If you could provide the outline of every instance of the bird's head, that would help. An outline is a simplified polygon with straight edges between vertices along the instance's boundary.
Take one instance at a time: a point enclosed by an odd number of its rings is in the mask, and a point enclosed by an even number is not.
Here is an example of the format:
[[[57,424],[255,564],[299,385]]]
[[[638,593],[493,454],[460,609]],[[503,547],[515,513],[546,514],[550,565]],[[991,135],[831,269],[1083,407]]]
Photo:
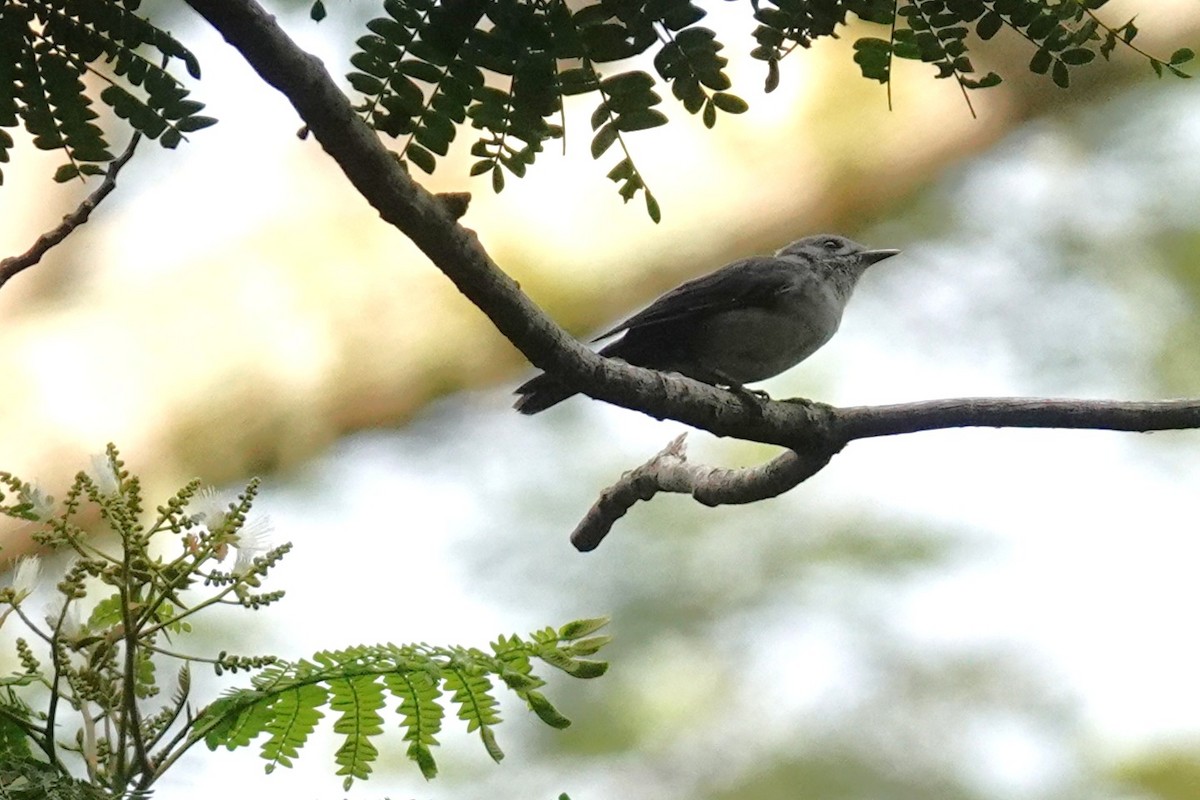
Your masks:
[[[871,249],[845,237],[827,234],[798,239],[778,251],[775,257],[811,273],[828,282],[844,300],[849,298],[858,280],[869,266],[899,253],[897,249]]]
[[[900,253],[895,249],[871,249],[848,238],[836,235],[824,234],[802,238],[791,243],[777,251],[776,257],[799,256],[812,262],[859,263],[864,267]]]

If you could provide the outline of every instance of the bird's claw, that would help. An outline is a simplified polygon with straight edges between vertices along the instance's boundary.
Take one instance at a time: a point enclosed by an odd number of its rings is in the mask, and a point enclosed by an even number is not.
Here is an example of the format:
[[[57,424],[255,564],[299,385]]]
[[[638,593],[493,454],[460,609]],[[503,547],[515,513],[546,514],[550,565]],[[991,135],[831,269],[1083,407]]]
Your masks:
[[[752,389],[739,384],[732,384],[727,387],[730,391],[748,400],[759,402],[770,402],[772,398],[766,391],[757,389]]]

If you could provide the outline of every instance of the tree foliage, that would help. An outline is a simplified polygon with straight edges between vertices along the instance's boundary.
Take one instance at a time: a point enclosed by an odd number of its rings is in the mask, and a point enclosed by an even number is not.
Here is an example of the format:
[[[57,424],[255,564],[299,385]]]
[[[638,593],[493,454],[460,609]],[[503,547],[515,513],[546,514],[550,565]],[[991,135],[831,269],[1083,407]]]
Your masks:
[[[453,707],[470,732],[478,731],[486,751],[498,763],[504,756],[493,732],[500,719],[493,679],[499,680],[545,723],[559,730],[571,724],[539,690],[546,682],[533,673],[532,659],[537,659],[578,678],[598,677],[608,669],[606,663],[585,658],[607,643],[609,637],[592,635],[607,623],[607,619],[580,620],[555,630],[550,627],[526,637],[500,636],[487,653],[474,648],[415,645],[378,645],[319,652],[310,660],[267,667],[252,680],[253,688],[236,690],[209,706],[197,722],[210,748],[244,746],[265,733],[267,737],[260,748],[269,773],[277,766],[289,766],[327,709],[338,713],[333,729],[343,737],[334,757],[347,789],[354,779],[367,779],[380,752],[373,743],[386,727],[382,711],[393,701],[407,745],[406,755],[430,779],[438,773],[432,750],[437,744],[446,707]]]
[[[114,159],[84,78],[96,77],[104,86],[97,97],[132,128],[172,149],[190,132],[209,126],[216,120],[198,115],[203,107],[169,70],[175,60],[183,63],[190,77],[200,78],[200,66],[194,55],[174,37],[135,13],[141,0],[6,0],[0,7],[0,162],[6,162],[14,140],[5,129],[22,125],[39,149],[61,151],[66,159],[54,176],[59,181],[103,173],[102,164]],[[146,51],[157,53],[157,63],[146,56]]]
[[[713,29],[701,25],[707,13],[698,0],[603,0],[577,5],[560,0],[383,0],[381,12],[354,45],[349,76],[363,118],[379,132],[399,140],[399,157],[430,173],[464,127],[476,129],[471,174],[488,174],[495,191],[502,191],[507,175],[522,177],[548,142],[565,138],[564,99],[578,94],[593,97],[591,154],[601,160],[616,146],[619,157],[608,173],[625,201],[642,192],[650,216],[659,219],[659,208],[631,154],[627,134],[667,124],[660,84],[688,111],[713,128],[721,114],[742,114],[749,104],[731,90],[724,44]],[[177,39],[137,13],[141,0],[7,0],[0,9],[0,162],[6,161],[14,140],[5,129],[23,125],[39,148],[62,151],[66,160],[55,176],[60,180],[101,172],[112,156],[84,79],[90,75],[105,86],[98,97],[135,130],[174,148],[190,132],[213,124],[170,69],[178,61],[192,78],[200,77],[198,60]],[[1067,88],[1072,69],[1109,55],[1119,43],[1133,47],[1138,30],[1133,20],[1111,27],[1096,14],[1108,0],[750,0],[756,26],[750,56],[764,62],[767,92],[779,85],[781,59],[826,37],[846,35],[854,40],[853,56],[865,77],[888,84],[893,58],[915,59],[932,65],[938,78],[953,78],[965,93],[1000,84],[997,72],[976,73],[970,51],[1006,28],[1025,40],[1032,52],[1029,69]],[[1193,51],[1181,49],[1165,60],[1143,53],[1156,73],[1181,75]],[[326,3],[311,6],[314,20],[326,16]],[[653,72],[628,61],[646,55]]]
[[[643,190],[650,215],[658,220],[658,206],[633,162],[624,134],[667,124],[656,88],[661,80],[685,109],[713,128],[720,112],[742,113],[748,104],[731,89],[716,32],[700,24],[707,12],[691,0],[604,0],[576,7],[554,0],[384,0],[385,15],[368,22],[368,34],[358,39],[349,81],[365,97],[359,109],[377,130],[402,140],[400,155],[426,172],[433,172],[437,157],[445,155],[465,119],[483,133],[471,148],[477,159],[472,174],[490,173],[496,192],[504,187],[504,171],[520,177],[548,141],[564,137],[563,98],[575,95],[595,95],[590,153],[599,160],[617,143],[622,157],[609,173],[626,200]],[[766,91],[778,86],[780,61],[795,50],[849,29],[855,20],[888,28],[888,38],[857,35],[868,28],[853,26],[855,58],[864,76],[887,84],[893,57],[919,60],[935,66],[937,78],[954,78],[964,91],[996,86],[1003,79],[993,71],[978,77],[969,55],[968,38],[986,41],[1007,26],[1035,48],[1029,68],[1066,88],[1070,69],[1111,53],[1118,41],[1131,45],[1138,30],[1132,21],[1110,29],[1094,14],[1104,0],[751,0],[757,25],[751,56],[766,63]],[[1147,56],[1156,71],[1185,75],[1178,67],[1192,57],[1191,50],[1179,50],[1166,62]],[[651,52],[655,74],[623,65],[628,59]]]

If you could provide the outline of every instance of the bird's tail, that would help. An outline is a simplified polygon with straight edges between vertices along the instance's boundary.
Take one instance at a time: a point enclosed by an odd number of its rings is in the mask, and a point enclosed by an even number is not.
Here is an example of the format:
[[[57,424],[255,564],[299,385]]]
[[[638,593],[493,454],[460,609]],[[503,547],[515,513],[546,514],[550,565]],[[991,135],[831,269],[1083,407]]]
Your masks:
[[[532,415],[543,411],[576,394],[576,390],[568,388],[558,380],[547,374],[540,374],[517,388],[515,394],[520,395],[513,407],[519,412],[526,415]]]

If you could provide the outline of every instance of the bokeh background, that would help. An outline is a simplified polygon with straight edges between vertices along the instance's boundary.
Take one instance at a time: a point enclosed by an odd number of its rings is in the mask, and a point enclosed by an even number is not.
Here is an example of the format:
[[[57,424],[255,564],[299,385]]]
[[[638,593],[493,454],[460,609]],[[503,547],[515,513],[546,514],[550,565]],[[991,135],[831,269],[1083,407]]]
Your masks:
[[[595,682],[551,678],[550,698],[577,724],[554,733],[506,701],[500,767],[452,721],[432,784],[403,759],[399,734],[385,740],[378,774],[350,797],[740,798],[1004,800],[1098,798],[1183,800],[1200,797],[1200,649],[1197,645],[1200,454],[1196,432],[1153,434],[957,430],[854,443],[823,472],[785,497],[747,508],[708,509],[672,496],[635,509],[597,552],[576,554],[566,536],[603,486],[662,447],[683,428],[579,398],[534,419],[511,412],[509,391],[530,369],[448,281],[354,194],[315,143],[298,139],[296,114],[186,9],[172,8],[169,27],[195,50],[205,70],[196,94],[222,122],[172,153],[145,146],[93,220],[0,294],[0,465],[55,492],[111,440],[159,498],[195,476],[223,488],[264,476],[260,508],[296,549],[274,575],[286,602],[206,626],[192,647],[302,657],[318,649],[362,642],[419,640],[483,645],[497,634],[611,613],[610,674]],[[1154,77],[1145,61],[1120,50],[1113,62],[1077,70],[1069,93],[1025,72],[1029,50],[1011,34],[974,58],[1007,82],[974,95],[974,119],[956,87],[918,64],[897,64],[890,112],[884,88],[858,77],[847,35],[785,60],[781,89],[765,96],[742,8],[719,7],[709,17],[729,46],[731,76],[752,109],[707,131],[676,107],[677,125],[631,137],[634,156],[665,211],[654,226],[636,202],[624,207],[587,152],[587,108],[570,109],[567,153],[550,152],[499,196],[467,175],[469,139],[426,185],[476,193],[465,223],[547,311],[583,337],[681,280],[809,233],[832,230],[905,253],[866,276],[834,342],[765,389],[851,405],[970,395],[1042,395],[1142,399],[1200,395],[1200,86]],[[254,752],[193,752],[158,793],[173,800],[236,792],[262,797],[341,797],[328,731],[309,745],[296,768],[265,776]],[[0,190],[0,253],[21,252],[88,190],[49,182],[56,160],[22,144]],[[1200,40],[1200,6],[1190,0],[1112,0],[1101,12],[1115,26],[1138,12],[1142,47],[1161,56]],[[301,4],[278,7],[285,26],[338,75],[373,3],[355,3],[314,26]],[[693,457],[724,466],[759,463],[774,449],[691,434]],[[27,527],[0,528],[5,557],[29,550]],[[227,684],[206,676],[196,696]]]

